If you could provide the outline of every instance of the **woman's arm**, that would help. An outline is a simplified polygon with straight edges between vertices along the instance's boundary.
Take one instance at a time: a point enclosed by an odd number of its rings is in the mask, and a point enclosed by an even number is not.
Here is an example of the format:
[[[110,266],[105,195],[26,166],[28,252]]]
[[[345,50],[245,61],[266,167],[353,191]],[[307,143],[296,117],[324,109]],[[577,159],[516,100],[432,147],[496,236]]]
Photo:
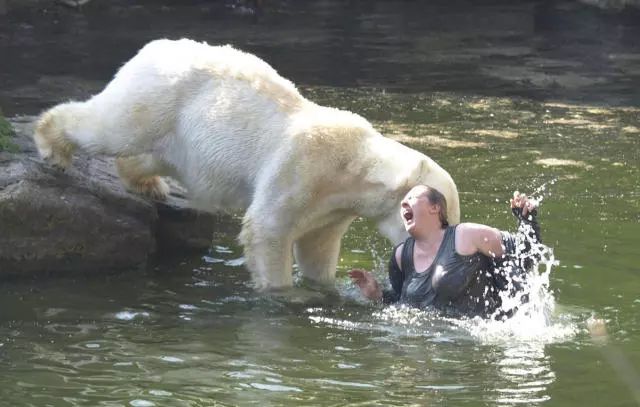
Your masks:
[[[511,202],[512,211],[518,220],[518,228],[515,234],[504,232],[502,233],[506,254],[500,261],[496,262],[497,267],[504,268],[510,264],[521,270],[526,271],[532,269],[533,265],[540,260],[540,254],[533,249],[536,244],[542,243],[540,231],[540,227],[537,220],[537,203],[530,200],[524,194],[520,194],[516,191]]]
[[[399,265],[402,251],[403,244],[401,244],[394,249],[389,262],[389,278],[392,290],[383,290],[378,282],[375,278],[372,273],[361,269],[352,269],[349,274],[355,284],[359,287],[362,295],[371,300],[378,301],[382,300],[386,304],[397,302],[400,298],[404,277]]]
[[[486,225],[471,223],[463,223],[458,226],[456,237],[456,248],[459,253],[463,255],[469,255],[478,252],[494,259],[501,259],[506,253],[514,254],[515,245],[513,236],[497,229]],[[536,219],[536,203],[528,198],[527,196],[516,191],[513,198],[510,201],[511,208],[514,214],[519,220],[518,232],[526,234],[540,243],[540,229]],[[527,231],[527,225],[531,228]]]
[[[383,293],[381,288],[379,284],[371,272],[361,269],[353,269],[348,273],[352,280],[352,282],[358,286],[363,296],[371,300],[378,301],[383,299]]]
[[[518,227],[518,233],[522,233],[528,237],[527,241],[532,240],[537,243],[542,243],[540,232],[540,227],[537,220],[537,202],[530,200],[525,194],[521,194],[517,191],[516,191],[513,198],[510,200],[512,212],[519,222]]]
[[[402,252],[404,245],[403,243],[396,247],[390,259],[388,267],[388,275],[392,290],[383,290],[383,303],[388,304],[397,302],[400,300],[404,279],[404,274],[400,267],[401,262]]]

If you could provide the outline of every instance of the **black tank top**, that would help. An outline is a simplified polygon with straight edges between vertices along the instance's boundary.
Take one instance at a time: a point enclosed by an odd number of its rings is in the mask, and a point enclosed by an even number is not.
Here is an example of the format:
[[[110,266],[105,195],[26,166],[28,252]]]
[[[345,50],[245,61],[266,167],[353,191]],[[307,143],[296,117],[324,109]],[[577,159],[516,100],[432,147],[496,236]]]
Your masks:
[[[443,240],[433,261],[427,270],[416,271],[413,259],[415,241],[411,236],[405,241],[401,258],[402,267],[400,272],[404,275],[399,301],[406,304],[417,307],[435,306],[440,309],[457,313],[463,313],[470,316],[477,315],[487,316],[493,312],[499,304],[498,290],[494,286],[492,276],[493,263],[489,257],[479,253],[468,255],[460,255],[455,248],[456,225],[447,227]],[[395,263],[395,255],[392,255],[392,263]]]

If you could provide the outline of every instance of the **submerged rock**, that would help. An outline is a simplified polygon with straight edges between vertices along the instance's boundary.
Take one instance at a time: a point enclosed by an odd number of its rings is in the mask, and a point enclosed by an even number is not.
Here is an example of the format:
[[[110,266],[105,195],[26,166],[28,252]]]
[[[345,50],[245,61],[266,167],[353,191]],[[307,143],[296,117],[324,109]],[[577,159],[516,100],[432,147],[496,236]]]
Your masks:
[[[164,255],[174,251],[205,250],[210,246],[215,224],[228,229],[237,229],[237,223],[230,216],[208,214],[189,208],[180,187],[173,182],[171,197],[165,203],[153,202],[127,192],[117,177],[112,158],[77,155],[71,167],[64,172],[51,167],[40,159],[31,138],[33,130],[33,117],[11,120],[17,134],[13,142],[21,148],[19,153],[0,152],[0,276],[42,272],[53,273],[76,271],[84,272],[138,268],[145,265],[152,256],[160,251]]]

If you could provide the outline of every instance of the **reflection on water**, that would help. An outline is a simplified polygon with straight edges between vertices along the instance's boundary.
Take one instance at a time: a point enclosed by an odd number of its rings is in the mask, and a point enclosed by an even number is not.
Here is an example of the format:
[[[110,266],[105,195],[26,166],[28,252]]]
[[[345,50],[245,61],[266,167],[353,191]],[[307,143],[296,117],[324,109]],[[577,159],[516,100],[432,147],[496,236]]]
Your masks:
[[[571,340],[577,332],[565,326],[562,337],[556,333],[553,338],[543,332],[538,333],[541,337],[537,339],[517,337],[517,332],[489,341],[484,338],[476,338],[480,341],[474,345],[469,336],[476,325],[485,324],[484,329],[489,330],[486,322],[479,320],[460,321],[443,318],[432,312],[392,306],[373,313],[373,318],[366,321],[353,321],[353,314],[348,314],[349,319],[342,319],[335,316],[320,316],[328,311],[319,309],[308,309],[309,319],[317,324],[330,326],[350,331],[370,332],[371,336],[379,336],[377,346],[393,346],[397,364],[405,369],[415,363],[426,364],[431,370],[429,377],[422,377],[414,371],[410,379],[410,388],[424,392],[448,394],[448,400],[476,399],[495,405],[510,405],[518,403],[532,406],[551,399],[550,386],[554,383],[556,375],[551,366],[551,357],[545,353],[545,346],[551,343]],[[403,380],[398,373],[387,380]],[[554,329],[558,329],[563,324],[556,320]],[[504,325],[499,321],[493,321],[487,324]],[[495,326],[496,330],[506,331],[504,327]],[[464,348],[464,352],[459,351],[455,348]],[[470,374],[469,369],[477,374]]]
[[[525,343],[521,342],[505,348],[501,358],[496,362],[499,368],[498,372],[497,385],[495,389],[496,396],[495,400],[496,404],[510,405],[515,404],[533,405],[550,400],[549,387],[555,380],[555,374],[551,369],[551,361],[549,356],[545,354],[543,345],[539,343]]]

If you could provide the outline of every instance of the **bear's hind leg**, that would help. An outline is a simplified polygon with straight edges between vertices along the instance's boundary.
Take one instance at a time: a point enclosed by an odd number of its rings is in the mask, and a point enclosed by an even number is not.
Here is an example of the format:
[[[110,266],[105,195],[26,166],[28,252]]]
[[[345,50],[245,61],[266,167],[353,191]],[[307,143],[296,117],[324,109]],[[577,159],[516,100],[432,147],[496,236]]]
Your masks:
[[[155,158],[150,154],[142,154],[138,155],[125,157],[120,157],[116,159],[116,165],[118,173],[123,183],[127,189],[135,193],[157,200],[166,200],[169,194],[169,185],[157,174],[162,174],[164,167],[160,161]]]
[[[322,284],[329,284],[334,281],[339,255],[341,244],[341,239],[354,218],[350,217],[317,229],[311,230],[295,242],[294,246],[294,250],[296,261],[304,276],[306,278]]]

